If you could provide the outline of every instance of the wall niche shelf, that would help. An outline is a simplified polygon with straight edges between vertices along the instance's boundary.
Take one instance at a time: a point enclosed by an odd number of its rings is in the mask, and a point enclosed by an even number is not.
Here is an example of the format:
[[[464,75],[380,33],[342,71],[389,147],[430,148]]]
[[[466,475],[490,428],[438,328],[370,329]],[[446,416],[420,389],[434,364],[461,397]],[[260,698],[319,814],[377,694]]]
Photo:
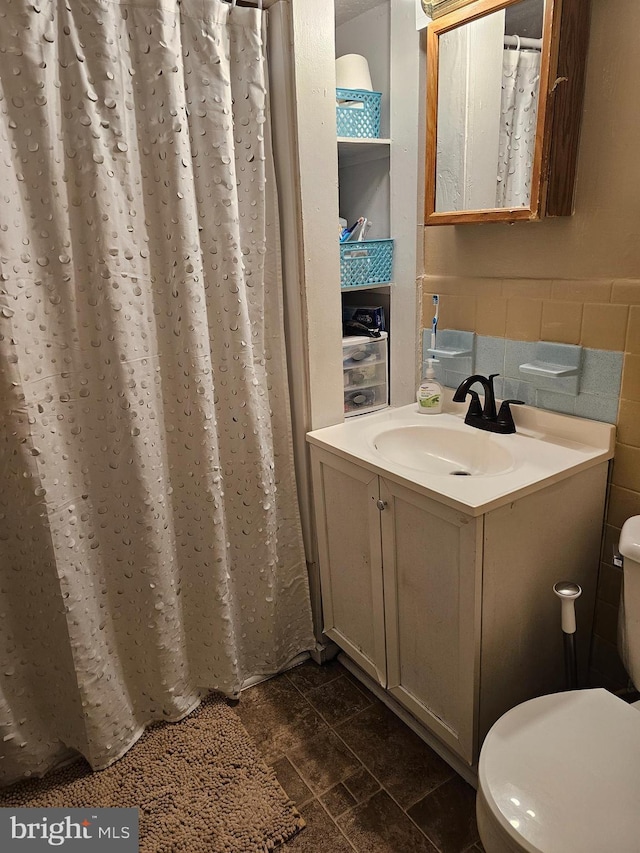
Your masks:
[[[338,156],[339,168],[343,168],[351,166],[357,163],[364,163],[387,158],[390,154],[391,139],[387,138],[363,139],[358,138],[338,137],[337,141],[338,145]]]
[[[355,292],[375,290],[384,292],[393,285],[393,282],[385,282],[387,283],[368,284],[348,286],[341,286],[341,291],[343,294],[351,292]]]
[[[341,123],[333,136],[338,163],[339,216],[351,225],[361,216],[370,221],[365,241],[393,241],[393,260],[391,274],[380,275],[357,279],[371,283],[340,287],[343,316],[355,308],[383,307],[388,335],[390,377],[389,382],[390,402],[394,405],[404,405],[414,400],[418,378],[415,365],[416,274],[421,272],[417,259],[422,256],[421,229],[417,229],[414,214],[421,191],[418,177],[420,116],[422,101],[418,86],[407,85],[408,80],[419,80],[421,73],[421,41],[415,26],[415,12],[408,0],[379,0],[374,4],[351,0],[338,0],[336,4],[335,57],[353,54],[364,56],[368,62],[373,91],[381,93],[379,130],[362,127],[363,134],[380,133],[375,137],[345,137],[344,132],[353,132]],[[333,101],[329,83],[326,96]],[[314,9],[325,5],[311,3]],[[312,135],[309,146],[313,149],[314,139]]]

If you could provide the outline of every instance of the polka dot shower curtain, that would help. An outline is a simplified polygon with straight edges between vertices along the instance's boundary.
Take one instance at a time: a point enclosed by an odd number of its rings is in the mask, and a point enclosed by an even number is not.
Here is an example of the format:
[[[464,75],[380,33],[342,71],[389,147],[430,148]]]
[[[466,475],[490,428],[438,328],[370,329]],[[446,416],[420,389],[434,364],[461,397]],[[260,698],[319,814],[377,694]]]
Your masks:
[[[73,749],[103,769],[128,749],[150,721],[184,717],[209,688],[234,693],[249,676],[274,672],[313,644],[305,561],[302,547],[292,461],[278,261],[277,205],[270,154],[262,12],[213,0],[1,0],[0,9],[0,388],[2,399],[0,485],[0,780],[44,772]]]
[[[508,49],[503,52],[503,67],[497,191],[496,198],[496,208],[529,207],[531,200],[531,181],[534,157],[540,75],[541,54],[538,50]]]

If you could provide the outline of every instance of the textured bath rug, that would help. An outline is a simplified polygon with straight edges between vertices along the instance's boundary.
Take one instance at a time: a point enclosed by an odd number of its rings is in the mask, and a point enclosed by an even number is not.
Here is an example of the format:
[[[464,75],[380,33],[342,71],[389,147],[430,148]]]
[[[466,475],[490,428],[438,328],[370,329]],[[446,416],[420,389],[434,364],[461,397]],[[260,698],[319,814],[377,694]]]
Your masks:
[[[141,853],[262,853],[273,849],[296,834],[305,824],[277,781],[274,773],[264,762],[236,714],[220,696],[210,696],[191,714],[178,723],[161,723],[150,727],[124,757],[105,770],[93,773],[84,761],[57,770],[42,779],[25,781],[0,791],[0,807],[139,807]]]

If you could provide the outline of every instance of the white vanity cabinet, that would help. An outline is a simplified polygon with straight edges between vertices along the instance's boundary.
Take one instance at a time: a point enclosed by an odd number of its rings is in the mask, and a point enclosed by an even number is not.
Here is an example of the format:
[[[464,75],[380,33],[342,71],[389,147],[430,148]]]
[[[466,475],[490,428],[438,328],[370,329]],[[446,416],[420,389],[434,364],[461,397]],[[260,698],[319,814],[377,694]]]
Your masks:
[[[363,671],[386,687],[386,649],[381,537],[380,532],[379,487],[377,474],[334,455],[311,448],[319,558],[321,569],[322,596],[325,633],[350,655]]]
[[[338,456],[314,447],[312,454],[325,632],[370,676],[375,679],[454,751],[471,763],[477,707],[476,685],[480,631],[480,577],[476,562],[482,548],[482,526],[477,519],[450,508]]]
[[[329,446],[316,438],[310,443],[325,633],[368,675],[384,688],[457,758],[472,767],[488,729],[507,709],[534,696],[563,689],[564,662],[559,603],[552,590],[554,582],[565,579],[580,583],[584,593],[577,603],[579,672],[584,684],[593,616],[608,464],[606,460],[516,499],[482,509],[455,507],[450,500],[438,500],[421,485]]]

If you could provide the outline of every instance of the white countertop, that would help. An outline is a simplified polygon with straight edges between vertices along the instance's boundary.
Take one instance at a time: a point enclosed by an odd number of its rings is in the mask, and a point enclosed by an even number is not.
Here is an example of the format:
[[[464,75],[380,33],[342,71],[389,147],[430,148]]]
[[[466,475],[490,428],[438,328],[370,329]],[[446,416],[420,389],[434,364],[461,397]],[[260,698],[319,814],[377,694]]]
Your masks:
[[[464,477],[431,473],[414,467],[384,458],[375,446],[376,437],[387,430],[419,426],[435,426],[458,432],[482,432],[463,423],[467,406],[454,404],[448,400],[445,404],[445,413],[435,415],[419,413],[415,403],[401,408],[389,408],[372,414],[349,418],[343,423],[310,432],[306,435],[309,443],[331,452],[472,516],[480,515],[612,458],[614,450],[615,429],[613,425],[555,413],[527,406],[519,406],[512,409],[517,432],[510,435],[483,433],[496,445],[506,449],[513,455],[514,465],[510,470],[497,474],[478,474]]]

